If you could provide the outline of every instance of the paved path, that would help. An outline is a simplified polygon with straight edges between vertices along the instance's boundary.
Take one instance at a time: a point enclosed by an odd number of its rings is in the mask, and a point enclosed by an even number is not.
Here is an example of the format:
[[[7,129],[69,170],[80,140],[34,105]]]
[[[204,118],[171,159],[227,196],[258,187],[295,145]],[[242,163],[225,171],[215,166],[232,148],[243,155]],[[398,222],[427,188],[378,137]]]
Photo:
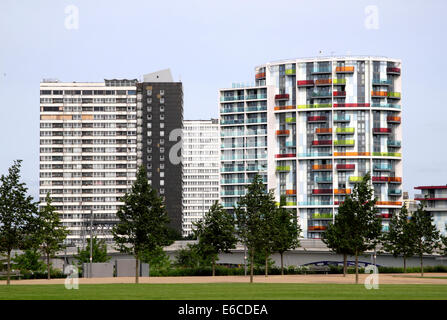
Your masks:
[[[329,274],[327,275],[288,275],[282,276],[278,275],[262,276],[254,276],[254,283],[321,283],[348,284],[355,283],[355,275],[350,274],[345,277],[339,274]],[[173,283],[245,283],[249,282],[249,276],[217,276],[213,277],[209,276],[198,276],[196,277],[140,277],[140,283],[164,284]],[[447,273],[426,273],[424,278],[420,278],[420,274],[379,274],[379,284],[434,284],[447,285]],[[80,284],[100,284],[123,283],[134,283],[135,277],[123,277],[115,278],[95,278],[91,279],[83,278],[78,279]],[[50,280],[40,279],[35,280],[12,280],[10,284],[28,285],[33,284],[37,285],[50,284],[64,284],[65,279],[54,279]],[[368,274],[359,274],[359,283],[363,283]],[[443,279],[435,279],[429,277],[443,277]],[[0,285],[6,284],[6,281],[0,281]]]

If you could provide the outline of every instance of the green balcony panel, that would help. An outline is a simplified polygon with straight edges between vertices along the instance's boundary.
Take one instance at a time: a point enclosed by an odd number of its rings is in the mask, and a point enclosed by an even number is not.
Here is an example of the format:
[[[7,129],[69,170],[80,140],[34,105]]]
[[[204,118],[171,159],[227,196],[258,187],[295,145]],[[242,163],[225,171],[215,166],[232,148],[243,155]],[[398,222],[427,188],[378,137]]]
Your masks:
[[[363,177],[361,176],[350,176],[349,178],[349,182],[356,183],[358,183],[362,181],[363,179]]]
[[[312,215],[312,219],[332,219],[333,217],[332,213],[313,213]]]
[[[286,75],[295,75],[296,73],[296,69],[286,69],[285,72]]]
[[[400,98],[401,97],[401,93],[399,92],[388,92],[388,97],[396,98]]]
[[[334,143],[335,146],[341,145],[343,146],[347,145],[345,146],[353,146],[355,144],[355,140],[335,140]]]
[[[296,123],[296,117],[290,117],[285,119],[286,123]]]
[[[338,85],[342,84],[346,84],[346,79],[333,79],[333,84],[338,84]]]
[[[346,133],[353,134],[355,132],[355,128],[336,128],[336,133]]]
[[[372,155],[375,156],[380,156],[397,157],[401,157],[401,153],[384,152],[373,152]]]
[[[290,170],[290,166],[277,166],[276,169],[276,171],[289,172]]]

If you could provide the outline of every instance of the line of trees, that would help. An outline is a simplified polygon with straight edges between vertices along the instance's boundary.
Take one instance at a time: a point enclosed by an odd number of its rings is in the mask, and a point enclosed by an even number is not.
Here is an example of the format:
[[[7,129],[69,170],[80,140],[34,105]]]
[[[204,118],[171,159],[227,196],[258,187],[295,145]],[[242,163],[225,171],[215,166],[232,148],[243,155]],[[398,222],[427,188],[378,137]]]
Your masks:
[[[355,255],[355,279],[358,284],[358,256],[369,250],[375,250],[381,245],[379,252],[389,253],[396,257],[401,256],[403,260],[404,272],[406,272],[406,263],[407,259],[416,255],[420,257],[421,273],[423,277],[423,254],[431,254],[438,249],[444,248],[444,254],[447,253],[447,237],[442,237],[433,223],[433,217],[426,212],[424,200],[419,204],[418,208],[410,217],[405,206],[401,208],[400,212],[391,218],[388,231],[382,233],[382,223],[376,207],[376,203],[370,181],[369,173],[363,177],[362,181],[355,186],[351,195],[347,195],[344,201],[339,206],[337,215],[322,236],[322,240],[333,252],[344,255],[344,276],[346,276],[347,268],[347,255]]]

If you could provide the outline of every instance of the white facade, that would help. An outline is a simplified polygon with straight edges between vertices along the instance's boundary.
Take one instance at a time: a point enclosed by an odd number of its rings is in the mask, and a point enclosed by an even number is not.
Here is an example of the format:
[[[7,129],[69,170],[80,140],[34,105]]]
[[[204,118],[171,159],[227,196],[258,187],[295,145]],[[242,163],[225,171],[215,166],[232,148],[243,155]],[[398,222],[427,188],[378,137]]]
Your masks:
[[[46,193],[50,193],[53,203],[70,233],[66,241],[70,245],[82,245],[89,234],[90,219],[93,211],[94,234],[108,242],[112,242],[111,229],[116,219],[117,207],[122,204],[119,200],[131,187],[136,175],[136,133],[137,129],[136,108],[136,80],[106,80],[102,83],[83,83],[41,82],[40,88],[40,203],[44,205]]]
[[[219,200],[219,170],[220,162],[219,125],[217,120],[213,119],[209,120],[185,120],[183,124],[183,144],[182,148],[183,164],[183,202],[182,235],[187,236],[191,234],[193,229],[193,222],[198,222],[210,208],[214,202]]]
[[[370,172],[379,210],[382,216],[385,230],[390,217],[402,206],[402,185],[401,74],[401,60],[381,57],[346,56],[342,57],[324,57],[288,60],[269,63],[256,67],[255,87],[220,89],[219,109],[221,122],[222,160],[222,193],[221,200],[225,207],[231,208],[244,193],[244,186],[252,180],[246,169],[248,165],[247,159],[255,159],[261,167],[257,170],[264,178],[268,189],[274,189],[277,201],[284,195],[286,207],[296,210],[305,238],[319,238],[336,213],[339,204],[364,174]],[[259,121],[261,127],[255,132],[256,141],[250,141],[253,125]]]

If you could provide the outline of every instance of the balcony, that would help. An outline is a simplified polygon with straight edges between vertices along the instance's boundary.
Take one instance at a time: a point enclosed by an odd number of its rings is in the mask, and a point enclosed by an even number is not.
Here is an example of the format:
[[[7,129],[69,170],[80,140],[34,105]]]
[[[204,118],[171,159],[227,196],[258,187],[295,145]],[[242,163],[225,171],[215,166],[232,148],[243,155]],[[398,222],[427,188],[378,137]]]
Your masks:
[[[332,128],[316,128],[315,133],[318,134],[331,134],[332,132]]]
[[[402,202],[398,201],[378,201],[377,200],[376,205],[389,206],[402,206]]]
[[[333,191],[332,189],[312,189],[312,194],[315,195],[332,195]]]
[[[336,128],[336,133],[339,134],[354,134],[355,130],[355,128],[351,127],[342,128],[338,127],[340,128]]]
[[[388,96],[388,92],[386,91],[372,91],[371,94],[372,97],[377,98],[386,98]]]
[[[346,83],[346,79],[342,78],[340,79],[333,79],[333,84],[336,85],[345,85]]]
[[[260,111],[265,111],[267,110],[267,106],[263,105],[265,106],[260,105],[262,106],[250,106],[246,107],[245,111],[247,112]]]
[[[286,190],[285,191],[285,195],[291,196],[292,195],[296,195],[296,189],[288,189]]]
[[[237,154],[235,155],[223,155],[221,156],[221,160],[239,160],[244,159],[244,154]]]
[[[402,178],[400,177],[383,177],[373,176],[372,179],[373,182],[384,183],[388,182],[393,183],[401,184],[402,182]]]
[[[276,135],[279,136],[288,136],[290,134],[290,130],[276,130]]]
[[[334,97],[346,97],[346,91],[334,91],[333,94]]]
[[[308,231],[325,231],[327,228],[327,226],[309,226],[308,229]]]
[[[393,140],[388,140],[387,142],[387,146],[389,147],[400,148],[401,146],[401,141]]]
[[[328,67],[316,67],[318,68],[313,68],[311,72],[313,74],[328,74],[332,73],[332,68]]]
[[[324,147],[331,146],[332,144],[332,140],[316,140],[312,141],[312,146],[315,147]]]
[[[276,172],[289,172],[290,170],[290,166],[277,166],[276,168]]]
[[[291,124],[296,123],[296,117],[287,117],[289,118],[285,118],[285,122]]]
[[[220,101],[223,102],[231,101],[244,100],[244,96],[243,95],[241,96],[225,96],[221,97]]]
[[[349,194],[351,193],[351,189],[334,189],[334,194],[339,195],[344,195]]]
[[[391,183],[395,183],[400,184],[402,183],[402,178],[400,177],[389,177],[388,181]]]
[[[332,96],[330,91],[327,91],[323,92],[313,92],[311,93],[311,97],[316,98],[331,98]]]
[[[401,117],[395,116],[388,116],[387,118],[387,122],[392,123],[401,123]]]
[[[297,203],[299,204],[297,205],[302,206],[329,206],[333,205],[332,201],[301,201]]]
[[[315,180],[316,183],[331,183],[332,181],[332,177],[316,177]]]
[[[289,106],[275,106],[274,109],[276,111],[287,110],[291,110],[296,108],[296,107],[292,105],[287,105]]]
[[[314,171],[332,171],[333,166],[331,165],[333,164],[322,164],[320,165],[312,165],[312,168],[310,168]]]
[[[388,95],[387,95],[389,99],[401,99],[401,93],[399,92],[388,92]]]
[[[401,69],[396,67],[388,67],[387,70],[387,74],[400,75],[401,73]]]
[[[363,181],[363,177],[361,176],[350,176],[349,178],[349,182],[352,183],[359,183]]]
[[[334,152],[334,156],[339,156],[343,157],[352,156],[356,156],[360,157],[365,156],[370,156],[370,152]]]
[[[373,166],[373,170],[378,171],[390,171],[392,170],[392,166],[387,164],[378,164]]]
[[[238,119],[234,120],[221,120],[221,125],[226,125],[243,124],[244,122],[244,120],[242,119]]]
[[[255,94],[253,95],[249,95],[245,96],[245,100],[251,100],[266,99],[267,97],[267,95],[265,94]]]
[[[350,171],[355,170],[355,164],[337,164],[336,167],[337,170],[342,171]]]
[[[296,157],[296,154],[295,153],[291,153],[289,154],[275,154],[275,158],[291,158]]]
[[[354,71],[354,66],[339,66],[338,68],[337,66],[335,72],[338,73],[353,73]]]
[[[314,213],[311,215],[311,219],[322,219],[320,220],[331,219],[332,221],[333,217],[332,213]]]
[[[244,167],[242,166],[238,167],[223,167],[221,168],[221,172],[239,172],[244,171]]]
[[[314,86],[314,80],[298,80],[297,82],[297,86],[300,87],[307,87]]]
[[[388,195],[393,196],[398,196],[402,195],[402,190],[398,189],[389,189],[388,191]]]
[[[386,108],[401,109],[401,106],[396,104],[372,104],[371,107],[374,108]]]
[[[389,134],[393,131],[389,128],[373,128],[373,134]]]
[[[380,214],[381,218],[384,219],[390,219],[391,218],[391,214],[387,213],[384,213]]]
[[[334,146],[354,146],[355,144],[355,140],[335,140],[334,142]]]
[[[343,108],[348,107],[357,108],[361,108],[370,107],[370,104],[368,103],[336,103],[338,104],[334,104],[334,108]]]
[[[243,179],[222,179],[221,182],[223,184],[241,184],[245,183],[245,180]]]
[[[373,79],[372,81],[372,85],[383,86],[387,86],[392,84],[392,81],[391,80],[387,80]]]
[[[383,177],[377,176],[373,176],[372,178],[372,182],[375,183],[387,183],[389,177]]]
[[[266,77],[266,73],[264,72],[262,73],[258,73],[255,75],[255,79],[258,80],[267,78]]]
[[[222,191],[221,194],[223,196],[244,196],[245,194],[245,190],[228,190],[226,191]]]
[[[267,168],[262,166],[247,166],[246,171],[250,171],[254,172],[265,171],[267,170]]]
[[[325,116],[311,116],[307,117],[307,122],[313,123],[322,122],[327,122],[327,117]]]
[[[285,71],[285,75],[295,75],[296,73],[296,69],[292,69],[294,68],[290,69],[286,69]]]
[[[315,85],[318,86],[330,86],[332,83],[332,79],[318,79],[316,80],[315,81]]]
[[[308,153],[300,153],[299,152],[298,157],[330,157],[332,154],[329,152],[310,152]]]
[[[267,118],[250,118],[246,120],[246,123],[265,123],[267,122]]]
[[[289,100],[289,94],[276,94],[275,96],[275,100]]]
[[[326,104],[315,104],[299,105],[297,107],[298,109],[302,109],[317,108],[331,108],[332,106],[332,104],[328,103]]]
[[[349,115],[345,115],[343,116],[334,116],[333,121],[336,122],[350,122],[350,117]]]
[[[295,148],[296,146],[296,142],[294,141],[286,141],[285,144],[285,146],[291,148]]]
[[[372,156],[376,156],[391,157],[401,157],[401,153],[389,152],[374,152],[373,151]]]
[[[221,113],[229,113],[244,112],[244,108],[242,107],[238,107],[240,108],[227,108],[221,109]]]

